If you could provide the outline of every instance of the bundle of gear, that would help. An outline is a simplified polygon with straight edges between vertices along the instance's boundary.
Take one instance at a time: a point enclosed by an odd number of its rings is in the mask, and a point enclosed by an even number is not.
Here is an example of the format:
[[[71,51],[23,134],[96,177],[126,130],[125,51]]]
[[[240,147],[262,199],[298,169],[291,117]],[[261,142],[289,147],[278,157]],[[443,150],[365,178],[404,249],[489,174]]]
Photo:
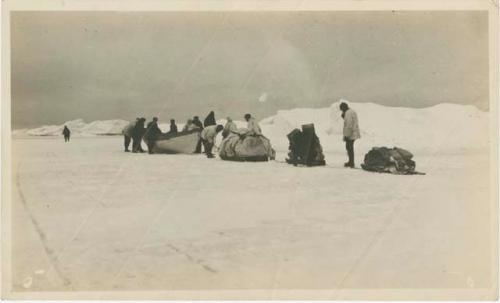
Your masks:
[[[404,149],[396,147],[392,148],[382,147],[374,147],[365,155],[364,162],[361,166],[364,169],[368,171],[407,175],[412,174],[423,174],[415,171],[416,163],[412,159],[414,154]]]
[[[298,129],[295,129],[287,135],[289,142],[289,152],[288,154],[289,158],[285,160],[287,163],[295,165],[318,166],[325,165],[325,159],[319,139],[315,133],[314,124],[302,125],[302,131]]]

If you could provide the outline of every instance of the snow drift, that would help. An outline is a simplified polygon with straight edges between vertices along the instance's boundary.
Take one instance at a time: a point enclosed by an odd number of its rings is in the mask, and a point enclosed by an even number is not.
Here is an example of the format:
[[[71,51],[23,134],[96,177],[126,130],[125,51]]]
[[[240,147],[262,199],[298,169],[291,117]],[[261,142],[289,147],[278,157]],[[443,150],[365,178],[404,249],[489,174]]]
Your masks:
[[[71,130],[71,135],[82,136],[109,135],[119,135],[124,127],[128,124],[128,121],[122,120],[114,120],[94,121],[90,123],[86,123],[81,119],[78,119],[69,121],[61,125],[57,125],[43,126],[38,128],[27,130],[17,130],[12,133],[15,135],[21,135],[25,134],[31,136],[62,136],[62,131],[65,125]]]
[[[431,107],[421,109],[397,107],[389,107],[371,103],[357,103],[349,102],[350,107],[357,112],[361,133],[361,139],[356,141],[355,149],[366,152],[375,146],[401,147],[414,151],[424,152],[461,151],[483,149],[488,148],[489,113],[479,110],[475,107],[469,105],[441,104]],[[324,149],[330,151],[344,151],[342,130],[343,122],[339,108],[339,102],[335,102],[328,108],[309,109],[303,108],[288,110],[281,110],[274,116],[261,120],[260,124],[265,135],[270,138],[273,145],[276,149],[282,151],[288,149],[288,142],[286,136],[291,130],[307,123],[314,123],[317,134]]]
[[[357,103],[349,102],[350,107],[357,111],[362,138],[356,142],[355,147],[357,151],[367,153],[373,146],[402,147],[412,151],[433,153],[447,151],[455,152],[484,149],[488,147],[489,113],[482,111],[471,105],[443,104],[421,109],[384,106],[372,103]],[[345,152],[342,140],[342,131],[343,121],[340,115],[339,102],[335,102],[328,108],[300,108],[289,110],[279,110],[276,115],[261,120],[260,124],[264,134],[271,142],[276,151],[286,151],[288,147],[288,141],[286,135],[295,128],[300,128],[302,124],[314,123],[317,134],[323,147],[327,151]],[[17,136],[24,134],[32,136],[60,136],[65,124],[69,127],[73,135],[82,136],[109,135],[119,135],[128,122],[123,120],[117,120],[95,121],[87,124],[81,119],[69,121],[62,125],[44,126],[29,130],[17,130],[12,133]],[[169,129],[169,124],[160,124],[160,128],[166,133]],[[245,127],[246,123],[242,121],[235,121],[238,127]],[[216,122],[223,125],[226,120],[220,119]],[[178,128],[182,129],[183,123],[178,123]]]

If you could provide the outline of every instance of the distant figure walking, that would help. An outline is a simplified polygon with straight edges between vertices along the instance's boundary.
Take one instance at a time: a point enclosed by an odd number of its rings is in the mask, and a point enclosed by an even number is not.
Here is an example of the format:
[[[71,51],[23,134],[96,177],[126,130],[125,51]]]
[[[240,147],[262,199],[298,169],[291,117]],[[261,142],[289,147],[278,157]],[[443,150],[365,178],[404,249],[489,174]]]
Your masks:
[[[211,111],[207,116],[203,122],[204,126],[205,127],[213,125],[216,125],[216,123],[214,111]]]
[[[214,145],[217,134],[222,131],[224,127],[221,125],[211,125],[206,127],[205,127],[200,134],[200,139],[202,140],[207,158],[214,158],[214,156],[212,153],[212,149]]]
[[[158,118],[154,117],[151,122],[148,123],[144,137],[146,139],[148,148],[148,152],[149,154],[153,154],[153,150],[157,137],[162,134],[162,133],[158,125]]]
[[[237,131],[237,127],[235,123],[233,121],[231,117],[226,117],[227,121],[222,132],[222,136],[224,139],[232,133]]]
[[[170,131],[167,133],[171,134],[175,134],[178,133],[178,129],[176,123],[175,124],[175,119],[171,119],[170,122]]]
[[[129,152],[130,151],[129,148],[132,138],[132,136],[133,130],[139,118],[136,118],[136,120],[131,122],[127,125],[125,127],[122,131],[122,133],[124,137],[124,150],[125,152]]]
[[[355,111],[349,108],[349,106],[344,102],[342,102],[339,107],[342,112],[342,118],[344,119],[343,132],[343,139],[345,143],[348,156],[348,162],[344,163],[344,167],[348,167],[353,168],[355,167],[354,156],[354,141],[360,138],[360,133],[357,115]]]
[[[65,142],[69,142],[70,140],[70,138],[71,132],[67,126],[64,126],[64,128],[62,132],[62,133],[64,136]]]
[[[133,139],[132,146],[133,146],[132,151],[134,153],[140,152],[144,152],[144,151],[141,145],[142,138],[144,134],[145,130],[144,124],[146,119],[145,118],[142,118],[138,119],[135,125],[132,130],[132,141]]]
[[[198,116],[194,116],[192,122],[193,124],[201,130],[203,130],[203,125],[201,121],[200,121]],[[195,149],[195,153],[201,153],[202,142],[201,138],[200,138],[197,144]]]

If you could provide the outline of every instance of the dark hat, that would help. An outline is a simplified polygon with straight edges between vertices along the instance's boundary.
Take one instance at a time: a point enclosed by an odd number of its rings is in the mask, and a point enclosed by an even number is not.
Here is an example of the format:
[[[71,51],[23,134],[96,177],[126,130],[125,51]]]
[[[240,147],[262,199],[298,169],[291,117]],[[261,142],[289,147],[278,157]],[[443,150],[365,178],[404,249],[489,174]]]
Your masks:
[[[248,113],[244,115],[244,118],[247,119],[251,118],[251,115]]]
[[[221,125],[217,125],[216,127],[216,131],[219,132],[223,130],[225,128]]]
[[[340,109],[340,110],[345,111],[350,108],[348,106],[347,103],[343,102],[342,102],[339,107]]]

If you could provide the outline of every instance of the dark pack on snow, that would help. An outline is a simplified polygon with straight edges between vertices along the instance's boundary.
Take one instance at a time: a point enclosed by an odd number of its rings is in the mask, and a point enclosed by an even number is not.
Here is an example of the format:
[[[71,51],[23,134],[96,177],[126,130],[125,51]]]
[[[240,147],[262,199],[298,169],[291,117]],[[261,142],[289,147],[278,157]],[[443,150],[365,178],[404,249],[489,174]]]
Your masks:
[[[315,133],[314,124],[302,125],[302,131],[298,129],[295,129],[287,135],[289,142],[289,152],[288,154],[289,158],[285,161],[290,164],[297,165],[318,166],[325,165],[325,161],[323,151],[319,139]]]
[[[364,156],[364,163],[360,165],[364,169],[368,171],[380,172],[396,174],[423,174],[415,171],[416,165],[415,161],[412,160],[413,154],[407,150],[396,147],[392,148],[382,147],[374,147]]]

